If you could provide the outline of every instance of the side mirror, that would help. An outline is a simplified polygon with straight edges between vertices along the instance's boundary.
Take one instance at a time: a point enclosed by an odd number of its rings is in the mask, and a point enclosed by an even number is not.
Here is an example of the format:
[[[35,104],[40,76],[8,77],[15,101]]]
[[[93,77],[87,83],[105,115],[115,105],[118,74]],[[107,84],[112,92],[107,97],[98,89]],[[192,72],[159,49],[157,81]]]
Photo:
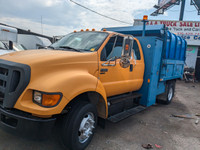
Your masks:
[[[133,42],[133,38],[130,36],[128,36],[124,38],[124,42],[123,47],[122,56],[120,62],[119,62],[121,67],[124,68],[126,68],[130,66],[130,59],[131,49]]]
[[[126,38],[125,36],[123,43],[123,47],[122,56],[128,56],[126,57],[130,56],[131,50],[132,45],[133,41],[132,37],[127,36]]]
[[[126,68],[130,66],[130,62],[129,57],[125,56],[122,56],[120,62],[119,63],[122,68]]]

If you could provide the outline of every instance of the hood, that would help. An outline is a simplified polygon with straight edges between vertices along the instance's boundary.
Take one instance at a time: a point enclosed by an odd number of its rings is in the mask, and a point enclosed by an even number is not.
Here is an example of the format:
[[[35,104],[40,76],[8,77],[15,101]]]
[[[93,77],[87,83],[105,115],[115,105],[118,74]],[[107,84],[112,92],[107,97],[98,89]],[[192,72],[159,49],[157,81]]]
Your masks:
[[[41,49],[39,50],[28,50],[16,52],[11,53],[0,56],[0,59],[2,59],[19,63],[26,64],[31,66],[36,64],[45,65],[45,66],[48,65],[57,64],[57,65],[61,63],[63,64],[76,62],[81,62],[90,60],[90,61],[94,60],[98,60],[96,56],[95,58],[96,52],[85,52],[87,53],[81,52],[67,51],[55,50],[51,50]],[[95,57],[90,57],[93,56]]]

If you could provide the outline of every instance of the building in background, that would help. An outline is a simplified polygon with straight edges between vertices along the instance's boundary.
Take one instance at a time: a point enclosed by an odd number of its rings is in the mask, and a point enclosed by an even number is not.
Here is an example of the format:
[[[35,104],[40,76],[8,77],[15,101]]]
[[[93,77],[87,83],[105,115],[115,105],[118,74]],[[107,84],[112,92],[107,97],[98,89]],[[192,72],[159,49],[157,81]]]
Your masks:
[[[197,79],[200,80],[200,22],[190,21],[179,21],[161,20],[148,20],[150,21],[146,24],[149,25],[154,25],[165,24],[167,28],[168,26],[169,31],[183,38],[187,41],[187,45],[188,45],[186,53],[186,66],[190,68],[192,68],[196,70],[195,74]],[[135,19],[134,21],[134,25],[141,25],[143,24],[140,19]]]

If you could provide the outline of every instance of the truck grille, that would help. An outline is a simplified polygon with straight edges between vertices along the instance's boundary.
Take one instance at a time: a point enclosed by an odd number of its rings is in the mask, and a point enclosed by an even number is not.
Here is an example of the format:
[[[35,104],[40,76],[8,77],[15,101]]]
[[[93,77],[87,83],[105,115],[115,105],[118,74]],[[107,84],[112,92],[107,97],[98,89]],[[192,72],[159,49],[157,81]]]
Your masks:
[[[30,80],[30,68],[28,65],[12,62],[0,59],[0,104],[7,108],[12,108],[15,104],[17,100],[21,94],[27,86]]]
[[[7,81],[8,73],[8,69],[7,69],[0,67],[0,103],[2,103],[3,102],[5,90]]]

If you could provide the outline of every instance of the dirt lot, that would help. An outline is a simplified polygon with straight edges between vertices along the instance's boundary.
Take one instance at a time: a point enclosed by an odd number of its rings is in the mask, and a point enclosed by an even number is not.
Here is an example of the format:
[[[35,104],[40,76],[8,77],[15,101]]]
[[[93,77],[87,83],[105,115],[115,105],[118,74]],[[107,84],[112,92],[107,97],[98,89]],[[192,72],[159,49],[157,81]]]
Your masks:
[[[185,83],[178,80],[176,88],[176,94],[171,104],[166,106],[164,105],[156,105],[149,108],[140,113],[122,121],[116,124],[106,122],[106,130],[98,127],[95,135],[92,142],[86,150],[144,150],[140,145],[149,143],[153,145],[155,150],[159,148],[155,148],[154,144],[161,145],[163,150],[200,150],[200,119],[199,124],[195,124],[197,117],[195,114],[200,114],[200,83]],[[53,137],[50,137],[50,139],[45,141],[34,141],[22,138],[9,134],[5,132],[0,129],[0,150],[62,150],[62,147],[57,143]],[[194,117],[196,119],[187,119],[174,117],[170,116],[173,114],[178,115],[185,115]]]

